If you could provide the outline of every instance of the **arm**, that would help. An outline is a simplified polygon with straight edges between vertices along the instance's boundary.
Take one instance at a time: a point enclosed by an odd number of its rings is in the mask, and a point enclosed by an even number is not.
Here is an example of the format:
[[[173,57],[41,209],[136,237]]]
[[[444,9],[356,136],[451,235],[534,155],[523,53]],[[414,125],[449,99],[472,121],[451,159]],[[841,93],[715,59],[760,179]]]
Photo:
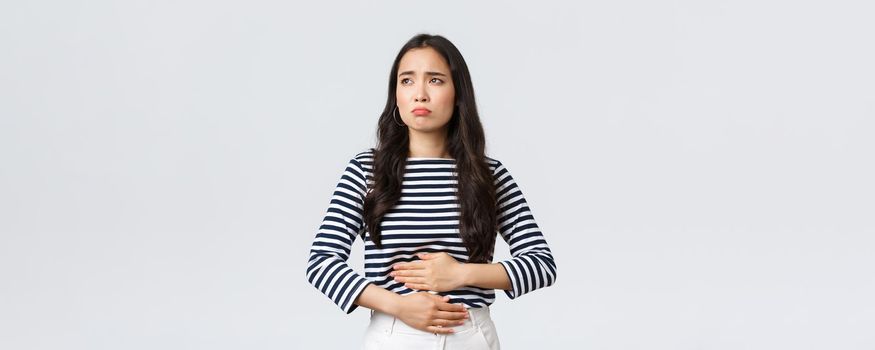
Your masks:
[[[512,258],[499,262],[504,268],[511,287],[504,291],[511,300],[534,290],[547,287],[555,283],[557,272],[556,264],[551,251],[533,216],[521,190],[503,164],[498,162],[495,171],[496,195],[498,202],[499,213],[498,217],[499,227],[499,232],[504,240],[508,243]],[[479,279],[489,278],[494,281],[498,269],[492,268],[485,278],[481,272]]]
[[[398,294],[372,284],[363,289],[364,290],[355,301],[355,304],[395,316],[399,315],[401,300],[402,296]]]
[[[512,290],[510,278],[503,265],[499,263],[466,263],[462,265],[462,271],[464,285],[473,286],[489,289]]]
[[[333,301],[340,309],[348,314],[355,310],[358,305],[354,302],[371,282],[353,270],[347,263],[352,245],[362,227],[362,209],[366,185],[364,169],[354,157],[349,162],[331,198],[328,209],[313,241],[306,270],[306,276],[309,283]]]
[[[392,266],[393,271],[388,274],[396,281],[404,283],[407,288],[442,292],[450,291],[467,286],[474,286],[491,289],[502,289],[507,290],[511,289],[510,279],[503,266],[497,263],[460,263],[453,256],[446,252],[429,253],[423,252],[415,255],[421,260],[405,263],[397,263]]]

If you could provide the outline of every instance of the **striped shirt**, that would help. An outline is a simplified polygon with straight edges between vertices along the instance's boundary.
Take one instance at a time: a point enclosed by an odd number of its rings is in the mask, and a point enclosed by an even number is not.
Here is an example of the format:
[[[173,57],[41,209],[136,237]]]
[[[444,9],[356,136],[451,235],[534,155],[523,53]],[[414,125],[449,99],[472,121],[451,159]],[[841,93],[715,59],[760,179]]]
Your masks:
[[[359,306],[353,302],[370,283],[402,295],[418,292],[395,280],[389,274],[396,263],[414,261],[418,252],[445,252],[460,262],[468,262],[468,255],[458,231],[460,213],[456,195],[457,185],[454,159],[442,158],[408,157],[403,180],[401,199],[384,216],[381,223],[382,249],[378,249],[370,239],[370,232],[364,232],[364,277],[347,264],[353,242],[363,232],[363,200],[372,183],[373,148],[358,153],[350,160],[336,187],[323,220],[312,243],[306,273],[309,283],[329,298],[343,311],[349,314]],[[513,299],[534,290],[552,285],[556,281],[557,270],[551,251],[534,218],[520,189],[502,163],[490,157],[485,157],[493,174],[498,202],[498,232],[508,245],[512,258],[498,262],[505,268],[513,289],[504,291],[509,298]],[[468,308],[484,307],[492,304],[495,299],[494,289],[468,286],[451,291],[430,293],[450,296],[449,303],[462,303]]]

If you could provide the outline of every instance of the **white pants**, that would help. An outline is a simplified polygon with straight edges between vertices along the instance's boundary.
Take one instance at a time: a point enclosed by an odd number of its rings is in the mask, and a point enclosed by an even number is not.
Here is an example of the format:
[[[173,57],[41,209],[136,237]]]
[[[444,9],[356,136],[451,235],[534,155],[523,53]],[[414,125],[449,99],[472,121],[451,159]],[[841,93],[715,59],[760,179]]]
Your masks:
[[[468,309],[470,317],[463,325],[453,326],[454,334],[436,334],[423,331],[413,328],[391,315],[377,311],[371,310],[370,323],[365,333],[362,350],[406,349],[453,350],[459,349],[486,350],[500,350],[500,345],[495,325],[491,319],[488,307]]]

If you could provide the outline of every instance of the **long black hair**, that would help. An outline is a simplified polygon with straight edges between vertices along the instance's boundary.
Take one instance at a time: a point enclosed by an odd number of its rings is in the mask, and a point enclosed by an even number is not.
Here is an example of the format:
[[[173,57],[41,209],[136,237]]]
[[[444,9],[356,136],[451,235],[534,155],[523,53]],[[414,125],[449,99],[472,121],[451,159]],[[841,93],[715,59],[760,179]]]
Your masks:
[[[374,150],[373,177],[373,187],[364,198],[363,213],[365,226],[370,233],[371,239],[377,247],[382,248],[380,226],[381,218],[400,200],[404,173],[409,151],[409,136],[407,127],[398,125],[395,120],[397,77],[400,61],[404,54],[411,49],[428,47],[437,51],[446,61],[450,68],[455,91],[455,103],[452,116],[448,123],[447,139],[448,151],[455,161],[458,186],[458,203],[460,208],[459,229],[460,235],[468,252],[468,263],[482,263],[491,261],[498,226],[496,192],[493,175],[486,161],[484,131],[478,115],[470,74],[465,61],[456,46],[442,36],[422,33],[414,36],[401,48],[395,59],[390,72],[386,104],[378,121],[377,134],[378,144]]]

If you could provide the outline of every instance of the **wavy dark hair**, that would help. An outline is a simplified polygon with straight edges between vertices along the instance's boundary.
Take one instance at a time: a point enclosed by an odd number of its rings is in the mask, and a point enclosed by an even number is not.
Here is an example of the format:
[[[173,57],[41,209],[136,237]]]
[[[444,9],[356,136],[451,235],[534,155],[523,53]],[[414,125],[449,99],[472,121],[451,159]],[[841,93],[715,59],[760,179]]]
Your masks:
[[[389,74],[388,95],[384,109],[378,121],[377,134],[378,144],[374,150],[373,175],[373,186],[364,199],[363,209],[364,225],[370,233],[371,239],[377,247],[382,248],[380,226],[383,217],[397,202],[401,196],[403,177],[409,151],[409,136],[407,126],[399,126],[394,119],[399,63],[404,54],[411,49],[428,47],[437,51],[449,65],[455,91],[455,104],[452,116],[447,125],[448,129],[447,136],[448,151],[455,161],[456,167],[458,204],[460,208],[459,231],[468,253],[468,263],[485,263],[491,261],[498,227],[496,193],[493,175],[486,161],[484,131],[478,115],[470,74],[465,61],[456,46],[441,35],[416,34],[398,52]]]

